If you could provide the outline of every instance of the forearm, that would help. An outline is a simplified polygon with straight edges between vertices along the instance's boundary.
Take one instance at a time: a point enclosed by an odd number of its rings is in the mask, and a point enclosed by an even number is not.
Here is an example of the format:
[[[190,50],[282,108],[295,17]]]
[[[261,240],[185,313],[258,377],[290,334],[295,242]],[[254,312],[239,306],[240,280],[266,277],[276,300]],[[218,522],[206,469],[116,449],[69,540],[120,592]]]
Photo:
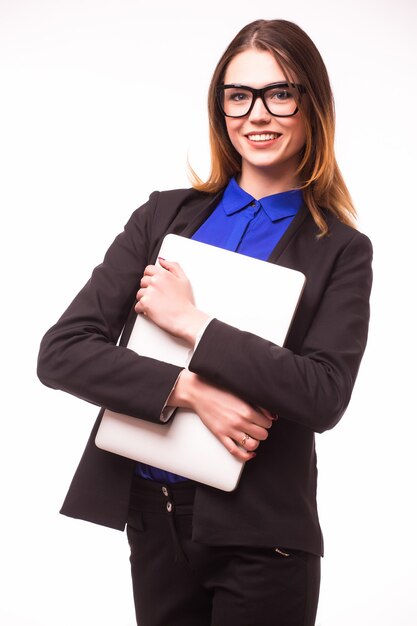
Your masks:
[[[47,386],[67,392],[94,404],[122,413],[158,422],[166,398],[172,388],[181,369],[175,366],[137,355],[131,350],[111,344],[102,337],[92,334],[88,337],[71,331],[67,336],[63,331],[61,326],[55,330],[51,330],[44,338],[41,345],[38,364],[38,377]]]
[[[132,308],[140,279],[149,260],[150,228],[159,194],[152,194],[150,200],[132,215],[121,234],[117,236],[108,250],[102,263],[95,268],[89,281],[79,293],[59,320],[46,334],[41,343],[38,364],[38,375],[42,382],[50,387],[68,392],[95,404],[120,412],[154,421],[159,421],[161,411],[181,369],[175,366],[140,356],[127,348],[115,346]]]
[[[312,306],[311,298],[305,308],[302,301],[297,315],[304,321],[292,335],[293,342],[282,348],[253,334],[242,331],[216,320],[212,321],[205,331],[189,365],[189,369],[214,384],[227,389],[253,405],[261,406],[285,419],[289,419],[318,432],[331,428],[336,424],[347,407],[364,350],[366,345],[369,319],[369,297],[372,279],[371,263],[372,249],[368,240],[356,234],[339,256],[325,284],[312,316],[309,321],[309,310]],[[297,344],[296,352],[291,348]]]
[[[190,370],[198,374],[216,385],[220,385],[254,405],[260,405],[283,418],[295,421],[319,432],[332,427],[340,418],[348,403],[351,391],[350,376],[342,376],[337,368],[328,367],[325,363],[303,356],[296,355],[286,348],[281,348],[263,339],[214,320],[207,329],[189,366]]]

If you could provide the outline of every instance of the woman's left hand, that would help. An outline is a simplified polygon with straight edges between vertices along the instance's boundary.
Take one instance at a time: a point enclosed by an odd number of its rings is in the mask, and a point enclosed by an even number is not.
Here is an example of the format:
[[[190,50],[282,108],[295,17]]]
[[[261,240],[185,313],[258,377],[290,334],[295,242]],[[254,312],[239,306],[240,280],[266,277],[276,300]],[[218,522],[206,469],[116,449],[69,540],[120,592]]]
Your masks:
[[[187,277],[179,264],[159,258],[160,267],[155,265],[150,265],[146,267],[140,283],[140,288],[136,296],[138,301],[135,307],[136,313],[142,313],[164,330],[187,341],[190,345],[194,344],[198,331],[210,317],[195,307],[191,285]]]

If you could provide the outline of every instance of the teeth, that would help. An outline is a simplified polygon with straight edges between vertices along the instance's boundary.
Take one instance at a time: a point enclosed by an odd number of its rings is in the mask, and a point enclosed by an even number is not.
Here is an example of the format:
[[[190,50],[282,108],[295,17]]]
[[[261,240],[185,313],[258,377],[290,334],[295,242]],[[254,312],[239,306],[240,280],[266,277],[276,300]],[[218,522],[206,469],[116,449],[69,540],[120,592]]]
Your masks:
[[[279,134],[277,133],[265,133],[261,134],[252,134],[248,135],[248,138],[252,141],[264,141],[273,139],[278,138]]]

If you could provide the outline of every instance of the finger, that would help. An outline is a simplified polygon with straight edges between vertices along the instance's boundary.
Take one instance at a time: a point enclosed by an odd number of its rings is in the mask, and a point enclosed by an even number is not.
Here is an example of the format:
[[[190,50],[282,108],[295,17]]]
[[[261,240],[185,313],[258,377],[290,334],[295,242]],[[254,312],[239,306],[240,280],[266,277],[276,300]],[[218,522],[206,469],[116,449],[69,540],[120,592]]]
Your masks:
[[[146,292],[146,288],[141,288],[137,291],[136,298],[139,302],[144,296]]]
[[[142,296],[138,302],[136,304],[134,308],[136,313],[145,313],[147,309],[147,307],[146,296]]]
[[[161,269],[154,265],[148,265],[147,267],[146,265],[144,272],[144,276],[152,276],[159,272],[160,270]]]
[[[152,287],[150,287],[146,289],[140,289],[137,294],[138,301],[134,308],[135,308],[135,312],[140,313],[149,313],[149,307],[151,300],[150,298]]]
[[[272,418],[264,413],[263,410],[257,408],[255,409],[254,409],[253,413],[250,418],[250,421],[263,428],[270,428],[272,425]]]
[[[250,460],[256,456],[255,452],[247,451],[240,447],[237,442],[228,437],[220,440],[230,453],[231,454],[238,459],[245,462]]]
[[[182,268],[179,263],[165,260],[161,257],[158,257],[158,260],[162,268],[163,268],[169,271],[176,276],[176,277],[181,278],[185,277],[185,274]]]
[[[151,282],[153,277],[148,275],[144,275],[141,280],[140,282],[140,286],[144,288],[148,287]]]
[[[239,432],[243,430],[244,433],[248,433],[251,437],[255,437],[255,439],[263,439],[263,436],[259,436],[265,429],[268,430],[272,425],[272,420],[259,411],[253,409],[250,411],[244,411],[232,426]]]
[[[275,421],[278,419],[278,415],[268,410],[261,407],[256,407],[258,411],[262,413],[264,416],[273,421]]]
[[[260,444],[259,440],[257,440],[253,438],[246,433],[245,433],[243,437],[239,440],[237,442],[241,448],[242,447],[245,450],[249,452],[253,452],[254,451],[258,448]]]
[[[242,441],[242,431],[247,434],[248,434],[251,439],[259,441],[265,441],[269,434],[268,429],[264,428],[252,423],[252,424],[248,423],[243,425],[243,428],[234,432],[233,437],[236,441]]]

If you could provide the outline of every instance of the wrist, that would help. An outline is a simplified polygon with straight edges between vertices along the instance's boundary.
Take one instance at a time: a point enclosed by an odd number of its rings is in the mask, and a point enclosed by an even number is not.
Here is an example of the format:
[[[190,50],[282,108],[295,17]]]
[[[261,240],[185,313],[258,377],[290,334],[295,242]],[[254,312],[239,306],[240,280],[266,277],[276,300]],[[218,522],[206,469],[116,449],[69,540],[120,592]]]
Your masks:
[[[187,369],[183,369],[177,380],[176,384],[167,401],[167,405],[184,408],[194,408],[194,399],[197,393],[196,389],[198,386],[198,376]]]
[[[192,308],[184,318],[181,324],[180,336],[191,346],[194,347],[197,337],[200,331],[209,320],[211,319],[210,316],[194,307]]]

